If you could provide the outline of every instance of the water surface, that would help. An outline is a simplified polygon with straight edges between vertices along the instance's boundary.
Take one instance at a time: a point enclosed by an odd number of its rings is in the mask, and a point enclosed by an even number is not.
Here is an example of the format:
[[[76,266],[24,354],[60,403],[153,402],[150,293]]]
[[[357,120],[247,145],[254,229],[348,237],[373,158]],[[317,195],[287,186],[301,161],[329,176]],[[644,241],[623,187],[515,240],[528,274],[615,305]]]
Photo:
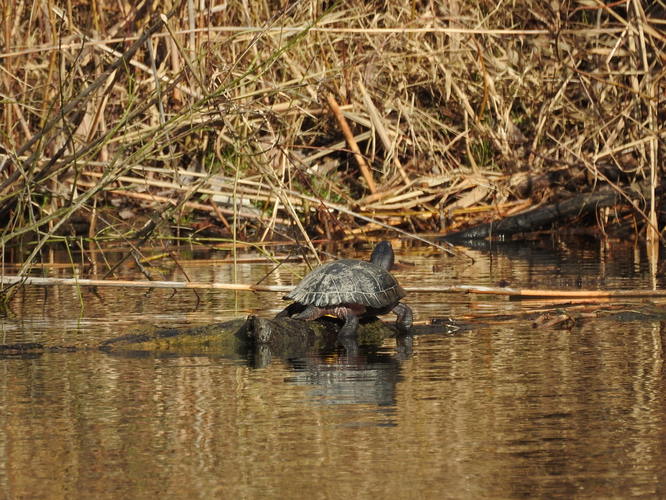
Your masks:
[[[457,333],[416,336],[407,347],[393,340],[350,357],[341,349],[298,357],[275,358],[265,368],[252,368],[244,358],[181,355],[130,357],[92,351],[64,352],[0,359],[0,494],[6,498],[306,498],[666,498],[666,393],[663,364],[663,323],[656,320],[620,321],[613,317],[580,321],[569,329],[534,328],[523,312],[553,306],[543,302],[518,302],[496,297],[455,294],[412,294],[406,298],[420,321],[435,317],[465,318],[466,328]],[[177,326],[211,323],[253,312],[269,317],[283,307],[279,295],[200,291],[198,297],[191,291],[27,287],[13,298],[10,315],[0,319],[2,343],[42,341],[50,345],[91,345],[146,324]],[[617,243],[612,252],[599,242],[545,242],[467,251],[476,261],[447,256],[431,249],[395,244],[401,262],[395,273],[404,286],[462,284],[535,288],[606,289],[662,287],[663,283],[651,279],[638,249]],[[208,254],[206,262],[183,250],[180,264],[192,281],[233,281],[233,267]],[[292,285],[305,270],[303,263],[287,263],[264,282]],[[238,281],[259,282],[274,264],[238,265]],[[180,268],[165,263],[156,279],[183,280]],[[623,304],[624,309],[662,308],[660,303],[650,300]],[[345,256],[366,256],[370,249],[340,249]],[[145,279],[128,266],[121,271],[124,278]],[[49,274],[68,276],[65,268]]]

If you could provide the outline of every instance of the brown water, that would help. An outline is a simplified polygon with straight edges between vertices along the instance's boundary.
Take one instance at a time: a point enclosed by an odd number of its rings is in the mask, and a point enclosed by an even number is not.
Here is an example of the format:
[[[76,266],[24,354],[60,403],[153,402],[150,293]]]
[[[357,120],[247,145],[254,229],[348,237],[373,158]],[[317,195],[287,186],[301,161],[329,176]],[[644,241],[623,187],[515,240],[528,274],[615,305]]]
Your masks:
[[[666,498],[666,389],[663,359],[664,328],[660,321],[587,320],[568,330],[533,328],[529,320],[477,320],[460,333],[417,336],[407,353],[392,341],[352,359],[340,351],[272,361],[266,368],[252,369],[245,360],[203,356],[122,357],[96,352],[53,353],[0,360],[0,498],[456,498]],[[95,343],[146,323],[173,326],[209,323],[257,311],[268,317],[282,306],[278,294],[233,294],[228,292],[150,291],[113,289],[85,290],[62,288],[27,288],[13,299],[10,317],[0,318],[1,343],[37,341],[57,345]],[[474,264],[421,248],[398,248],[402,265],[395,273],[403,285],[467,284],[495,285],[502,280],[521,288],[648,288],[652,286],[639,252],[621,246],[609,253],[601,244],[576,242],[553,251],[528,244],[502,249],[467,251],[477,259]],[[485,296],[413,294],[406,299],[419,319],[518,313],[545,305]],[[183,265],[191,280],[229,282],[233,273],[229,264],[188,260],[184,252]],[[238,268],[238,281],[257,282],[272,266],[246,263]],[[289,263],[268,281],[291,285],[303,265]],[[165,264],[163,279],[182,279],[181,273]]]

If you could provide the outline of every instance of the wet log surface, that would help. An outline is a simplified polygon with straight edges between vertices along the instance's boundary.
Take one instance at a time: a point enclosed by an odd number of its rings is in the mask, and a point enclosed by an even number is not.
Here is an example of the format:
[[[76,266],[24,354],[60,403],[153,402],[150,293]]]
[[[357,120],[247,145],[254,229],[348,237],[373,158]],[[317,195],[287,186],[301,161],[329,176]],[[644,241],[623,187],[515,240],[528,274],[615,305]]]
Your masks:
[[[249,361],[254,367],[265,366],[274,356],[285,359],[302,357],[309,353],[323,353],[343,347],[348,354],[355,355],[360,348],[371,350],[380,347],[386,338],[395,338],[397,359],[408,357],[411,353],[411,340],[415,336],[432,334],[439,335],[457,335],[486,324],[486,320],[510,322],[533,319],[510,313],[504,318],[498,316],[463,322],[457,322],[444,318],[434,318],[430,325],[415,325],[407,332],[377,318],[362,320],[355,337],[347,338],[337,336],[342,323],[336,319],[324,317],[314,321],[304,321],[291,318],[266,319],[255,316],[202,326],[175,328],[147,327],[138,331],[106,340],[95,346],[79,345],[51,345],[35,342],[0,344],[0,358],[32,358],[46,353],[93,352],[103,352],[110,355],[137,357],[214,356]],[[598,310],[590,314],[570,317],[574,322],[599,318],[611,318],[616,321],[666,321],[666,312],[649,308],[642,310]]]
[[[252,316],[225,322],[195,327],[171,328],[147,327],[138,331],[103,341],[97,346],[79,346],[49,345],[32,342],[28,343],[0,344],[0,357],[25,357],[50,352],[101,351],[109,354],[134,356],[215,355],[240,359],[259,352],[264,359],[267,355],[280,357],[297,356],[310,352],[334,349],[341,345],[351,351],[361,346],[378,346],[388,337],[436,333],[450,333],[451,327],[446,325],[416,325],[408,332],[401,331],[395,325],[376,319],[361,321],[355,338],[342,340],[337,336],[342,323],[334,319],[325,317],[314,321],[304,321],[291,318],[268,319]]]

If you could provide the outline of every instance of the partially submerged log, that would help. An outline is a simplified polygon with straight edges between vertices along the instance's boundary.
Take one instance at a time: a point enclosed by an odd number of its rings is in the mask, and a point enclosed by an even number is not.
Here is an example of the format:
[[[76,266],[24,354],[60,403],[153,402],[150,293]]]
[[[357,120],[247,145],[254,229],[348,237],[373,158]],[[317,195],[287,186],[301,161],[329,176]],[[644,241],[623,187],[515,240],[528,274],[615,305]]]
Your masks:
[[[241,319],[199,327],[187,328],[153,328],[140,332],[121,336],[104,341],[98,348],[105,351],[171,351],[180,353],[196,351],[200,353],[217,353],[226,355],[245,354],[258,346],[267,346],[275,353],[289,352],[293,353],[335,346],[341,323],[331,318],[324,317],[314,321],[304,321],[291,318],[266,319],[250,315],[245,321]],[[379,344],[386,338],[394,336],[398,333],[395,327],[376,318],[368,321],[362,321],[358,328],[356,340],[359,344]]]
[[[273,356],[295,356],[309,352],[333,348],[338,344],[338,332],[342,323],[335,319],[326,317],[308,322],[291,318],[267,319],[251,316],[246,319],[239,319],[197,327],[171,328],[147,327],[139,331],[106,340],[95,347],[81,346],[50,346],[40,343],[20,343],[0,345],[0,356],[23,356],[39,354],[46,352],[61,352],[98,350],[109,353],[136,355],[160,354],[171,355],[216,355],[224,357],[244,357],[260,348],[264,354],[268,348]],[[380,345],[383,339],[401,334],[395,326],[375,318],[360,322],[354,345]]]
[[[147,327],[142,330],[103,341],[98,347],[101,351],[110,352],[177,352],[183,354],[190,354],[194,353],[232,355],[238,352],[250,341],[238,333],[247,321],[241,318],[229,321],[197,327],[169,328]]]
[[[457,335],[478,326],[505,322],[530,321],[533,325],[545,326],[541,321],[554,317],[558,321],[545,324],[547,328],[562,327],[562,319],[572,321],[605,318],[620,322],[627,321],[666,321],[666,313],[659,308],[628,309],[617,307],[600,308],[598,302],[584,307],[582,311],[578,305],[570,303],[560,303],[544,309],[508,314],[486,315],[462,317],[460,322],[445,318],[433,318],[430,325],[415,325],[407,332],[402,331],[393,324],[384,322],[376,318],[361,321],[356,337],[344,339],[337,336],[342,323],[335,319],[326,317],[308,322],[291,318],[265,319],[254,316],[198,327],[168,328],[149,327],[137,332],[109,339],[96,346],[50,345],[32,342],[0,344],[0,359],[10,357],[30,358],[45,353],[62,353],[88,351],[104,352],[124,356],[197,356],[202,355],[251,360],[254,366],[264,366],[275,356],[284,358],[301,357],[307,353],[321,353],[342,346],[350,353],[359,346],[379,347],[386,338],[396,337],[396,358],[403,359],[411,355],[411,340],[414,336],[430,334],[447,335]]]

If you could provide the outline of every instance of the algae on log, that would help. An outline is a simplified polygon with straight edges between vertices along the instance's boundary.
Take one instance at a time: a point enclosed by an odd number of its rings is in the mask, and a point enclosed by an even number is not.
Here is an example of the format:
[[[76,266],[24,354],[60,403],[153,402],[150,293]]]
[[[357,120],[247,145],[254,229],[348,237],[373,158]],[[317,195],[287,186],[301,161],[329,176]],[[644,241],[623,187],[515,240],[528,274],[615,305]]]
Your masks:
[[[269,348],[273,355],[293,355],[309,351],[330,348],[336,345],[340,322],[330,318],[321,318],[315,321],[305,321],[289,318],[265,319],[250,315],[247,319],[239,319],[199,327],[185,328],[148,328],[138,332],[110,339],[101,343],[99,349],[109,352],[171,352],[181,354],[216,354],[225,356],[245,355],[254,351],[256,347]],[[398,330],[392,325],[387,324],[378,319],[362,321],[357,331],[356,342],[360,345],[379,345],[384,339],[398,334]]]
[[[119,352],[126,351],[139,352],[166,351],[182,354],[213,354],[230,355],[238,353],[249,341],[237,334],[247,320],[240,318],[229,321],[197,327],[169,328],[147,327],[136,332],[105,340],[99,345],[99,349],[106,352]]]

